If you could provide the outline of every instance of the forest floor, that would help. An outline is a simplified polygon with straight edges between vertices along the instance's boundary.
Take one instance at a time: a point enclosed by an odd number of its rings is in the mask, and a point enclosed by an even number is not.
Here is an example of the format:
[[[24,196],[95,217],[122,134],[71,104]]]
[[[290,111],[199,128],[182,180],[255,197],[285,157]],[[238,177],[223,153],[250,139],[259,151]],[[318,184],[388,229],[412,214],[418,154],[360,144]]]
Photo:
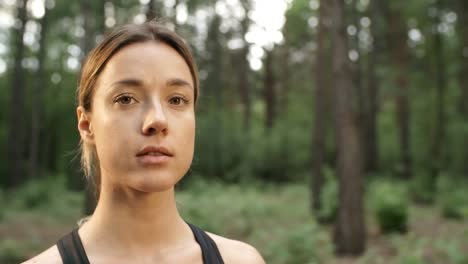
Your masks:
[[[368,235],[366,253],[358,257],[346,257],[338,258],[333,255],[333,248],[330,237],[332,226],[317,225],[308,211],[308,193],[305,185],[294,184],[278,187],[248,187],[217,185],[210,192],[206,193],[206,185],[180,191],[177,197],[181,212],[186,219],[208,230],[253,244],[264,256],[268,263],[289,263],[293,264],[324,263],[348,264],[357,263],[449,263],[458,264],[468,263],[468,220],[449,220],[442,217],[437,206],[421,206],[413,204],[410,206],[409,231],[405,234],[381,234],[370,212],[366,216]],[[16,263],[32,256],[54,244],[58,238],[72,229],[80,217],[82,201],[82,195],[61,190],[48,193],[48,198],[41,202],[41,196],[30,197],[23,191],[15,195],[15,199],[2,206],[0,213],[0,263]],[[30,203],[38,198],[39,202]]]

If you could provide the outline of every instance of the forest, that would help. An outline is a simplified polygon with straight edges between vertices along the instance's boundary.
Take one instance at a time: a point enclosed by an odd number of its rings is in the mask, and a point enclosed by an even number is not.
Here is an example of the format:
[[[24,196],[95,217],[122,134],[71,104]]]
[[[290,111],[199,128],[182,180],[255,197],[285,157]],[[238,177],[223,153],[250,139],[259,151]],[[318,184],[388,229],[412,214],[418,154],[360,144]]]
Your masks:
[[[179,209],[184,218],[211,232],[247,242],[257,248],[267,263],[401,263],[405,264],[434,263],[468,264],[468,147],[463,145],[468,136],[468,0],[423,0],[401,1],[368,0],[5,0],[0,1],[0,225],[0,263],[16,263],[26,260],[51,246],[83,217],[92,214],[95,204],[80,166],[75,94],[81,65],[88,52],[100,42],[107,31],[118,25],[143,22],[155,19],[173,29],[189,43],[198,65],[200,77],[200,99],[196,107],[196,142],[194,159],[190,170],[176,188]]]

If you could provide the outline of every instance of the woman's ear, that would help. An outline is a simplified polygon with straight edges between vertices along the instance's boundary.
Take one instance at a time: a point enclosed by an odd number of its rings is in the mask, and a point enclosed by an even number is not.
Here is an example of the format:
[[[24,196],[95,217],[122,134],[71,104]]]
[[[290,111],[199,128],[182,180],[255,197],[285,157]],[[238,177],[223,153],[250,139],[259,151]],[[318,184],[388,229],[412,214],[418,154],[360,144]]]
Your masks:
[[[77,115],[78,123],[78,128],[81,138],[85,143],[89,143],[94,144],[94,137],[93,130],[91,122],[91,118],[90,113],[85,110],[82,106],[78,106],[76,111]]]

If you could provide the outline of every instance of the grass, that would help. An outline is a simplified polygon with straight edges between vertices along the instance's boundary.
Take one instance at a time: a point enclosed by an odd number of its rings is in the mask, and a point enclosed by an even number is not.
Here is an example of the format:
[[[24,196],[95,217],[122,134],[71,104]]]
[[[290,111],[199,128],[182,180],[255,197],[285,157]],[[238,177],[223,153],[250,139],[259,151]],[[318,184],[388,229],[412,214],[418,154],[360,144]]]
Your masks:
[[[212,182],[199,182],[176,194],[179,210],[186,220],[211,232],[250,243],[260,251],[268,263],[276,264],[285,263],[297,264],[318,263],[400,263],[404,264],[435,263],[446,263],[463,264],[468,262],[468,220],[448,220],[442,217],[441,210],[437,206],[423,207],[410,204],[408,230],[407,234],[381,234],[369,210],[367,215],[368,233],[367,252],[361,257],[336,258],[333,254],[333,245],[330,239],[332,227],[317,224],[309,212],[309,196],[306,184],[285,184],[276,186],[260,184],[244,185],[228,185]],[[82,205],[82,194],[65,191],[58,183],[47,193],[48,198],[38,202],[30,209],[28,201],[31,197],[31,187],[20,190],[3,205],[0,221],[0,263],[16,263],[32,256],[52,245],[62,235],[69,231],[80,217]],[[46,192],[37,191],[40,195]]]

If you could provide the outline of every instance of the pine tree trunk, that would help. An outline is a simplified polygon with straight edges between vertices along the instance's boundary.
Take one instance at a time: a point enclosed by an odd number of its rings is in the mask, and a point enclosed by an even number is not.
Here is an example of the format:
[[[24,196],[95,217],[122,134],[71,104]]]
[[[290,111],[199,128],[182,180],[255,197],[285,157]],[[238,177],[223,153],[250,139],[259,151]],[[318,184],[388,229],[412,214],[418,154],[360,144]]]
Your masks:
[[[459,84],[461,92],[460,103],[460,111],[468,120],[468,57],[468,27],[467,29],[468,21],[468,1],[464,0],[459,0],[459,12],[457,13],[459,17],[458,21],[458,27],[461,43],[461,47],[459,55],[461,59],[461,67],[459,80]]]
[[[264,63],[264,94],[266,110],[265,126],[269,129],[273,128],[275,116],[275,103],[276,99],[275,90],[275,85],[273,67],[273,51],[266,51],[266,57]]]
[[[244,46],[240,51],[239,58],[240,60],[238,69],[239,79],[239,85],[240,85],[239,89],[241,100],[243,107],[243,114],[244,128],[248,131],[250,130],[251,110],[251,91],[249,78],[249,74],[250,70],[247,55],[248,57],[249,47],[248,43],[244,40]],[[242,35],[244,36],[247,32],[249,27],[249,23],[247,17],[241,22],[242,28]]]
[[[24,162],[23,154],[25,150],[24,141],[24,130],[25,126],[24,122],[25,104],[25,83],[24,85],[25,75],[24,70],[21,64],[24,56],[24,50],[23,37],[27,20],[27,11],[26,9],[28,0],[17,1],[18,7],[18,18],[20,22],[20,27],[15,31],[14,35],[15,39],[14,44],[15,49],[14,58],[14,66],[10,90],[11,102],[9,114],[8,150],[8,160],[7,164],[8,168],[6,183],[7,188],[17,186],[25,180],[23,166]]]
[[[49,12],[47,8],[45,8],[45,13],[40,22],[41,26],[40,48],[38,54],[38,68],[36,81],[33,87],[32,106],[32,110],[31,115],[32,115],[29,157],[29,174],[32,179],[40,176],[39,160],[39,150],[41,135],[41,128],[40,124],[42,124],[43,101],[44,89],[47,87],[45,78],[46,78],[45,64],[46,56],[46,42],[48,27],[48,20]]]
[[[434,37],[434,52],[436,79],[436,111],[433,143],[432,148],[431,175],[432,179],[431,181],[432,191],[435,191],[435,184],[443,163],[442,150],[445,134],[445,128],[446,124],[445,119],[445,91],[446,82],[445,63],[443,55],[443,42],[441,33],[436,30]],[[442,8],[440,0],[436,0],[436,8],[439,12],[434,21],[434,28],[438,28],[438,26],[441,22],[441,12]]]
[[[339,182],[339,195],[338,216],[334,231],[334,238],[336,253],[339,255],[357,255],[362,254],[365,249],[366,233],[364,219],[363,196],[363,181],[360,146],[355,114],[353,110],[353,105],[352,98],[355,98],[353,86],[353,78],[348,57],[348,42],[345,28],[346,28],[344,8],[344,0],[333,0],[332,19],[333,27],[332,31],[333,37],[333,70],[335,82],[335,115],[336,129],[337,163],[336,169]]]
[[[389,13],[389,21],[393,63],[397,71],[395,80],[396,88],[397,88],[395,97],[396,103],[396,117],[399,133],[400,157],[399,168],[399,172],[402,178],[409,180],[412,174],[411,168],[412,166],[410,145],[410,111],[409,98],[408,75],[409,53],[407,43],[407,30],[406,25],[401,16],[397,10],[392,9]]]
[[[376,69],[379,62],[379,55],[382,50],[382,35],[379,29],[379,23],[382,16],[380,10],[380,0],[372,0],[370,4],[371,19],[372,23],[371,28],[371,32],[373,40],[372,49],[369,55],[368,64],[368,85],[366,95],[368,101],[366,110],[365,111],[365,118],[364,137],[367,142],[364,156],[365,160],[366,171],[372,172],[377,171],[378,167],[379,154],[378,150],[377,127],[378,102],[379,86],[379,79],[377,75]]]
[[[315,74],[316,78],[315,91],[315,112],[314,129],[312,135],[312,167],[311,192],[311,199],[312,211],[318,212],[321,208],[321,191],[324,180],[323,169],[325,158],[325,139],[326,125],[327,101],[327,89],[329,88],[326,81],[327,75],[327,67],[324,63],[327,59],[326,34],[329,30],[327,27],[326,18],[328,20],[329,0],[321,0],[319,10],[319,23],[317,39],[317,58],[315,64]]]

